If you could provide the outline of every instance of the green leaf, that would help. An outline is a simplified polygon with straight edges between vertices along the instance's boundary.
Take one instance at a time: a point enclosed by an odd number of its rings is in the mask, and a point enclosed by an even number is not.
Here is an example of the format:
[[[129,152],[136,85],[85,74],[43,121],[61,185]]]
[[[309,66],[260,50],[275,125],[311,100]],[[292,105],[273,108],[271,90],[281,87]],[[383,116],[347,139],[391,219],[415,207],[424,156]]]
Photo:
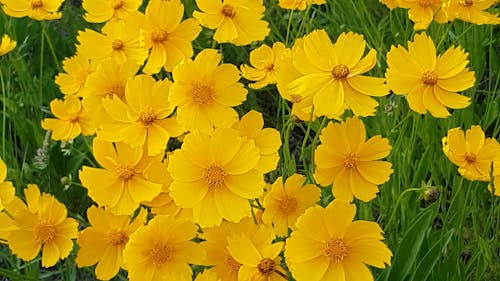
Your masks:
[[[451,229],[445,234],[436,242],[434,244],[421,260],[413,274],[410,280],[417,281],[426,281],[440,257],[442,253],[449,243],[454,233],[454,229]]]

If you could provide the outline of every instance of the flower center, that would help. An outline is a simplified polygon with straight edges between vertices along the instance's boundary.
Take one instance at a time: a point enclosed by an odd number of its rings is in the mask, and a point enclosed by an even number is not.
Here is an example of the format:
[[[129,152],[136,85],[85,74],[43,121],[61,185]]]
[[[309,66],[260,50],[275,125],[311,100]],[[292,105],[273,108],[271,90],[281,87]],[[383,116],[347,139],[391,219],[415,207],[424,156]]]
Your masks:
[[[116,51],[122,50],[124,46],[124,45],[123,41],[119,40],[114,40],[112,43],[112,48]]]
[[[134,175],[136,171],[135,171],[134,167],[128,166],[130,165],[120,164],[117,168],[116,173],[117,171],[118,177],[119,179],[123,181],[127,181],[131,179]]]
[[[274,70],[274,64],[272,63],[270,63],[263,68],[268,72],[270,72]]]
[[[155,29],[151,34],[152,41],[156,43],[161,43],[165,41],[168,37],[168,32],[162,29]]]
[[[464,3],[465,6],[472,6],[473,4],[473,0],[465,0]]]
[[[293,94],[289,97],[291,98],[291,102],[294,103],[298,103],[302,101],[302,96],[295,94]]]
[[[214,91],[212,87],[208,85],[204,84],[196,84],[193,88],[192,94],[195,102],[200,105],[208,105],[212,103],[213,101],[214,95]]]
[[[148,126],[156,120],[156,115],[152,108],[148,111],[145,111],[140,113],[138,119],[139,122],[143,124],[141,125]]]
[[[34,9],[38,8],[43,7],[43,3],[42,0],[33,0],[31,1],[31,5],[32,9]]]
[[[111,3],[111,7],[116,10],[121,8],[123,5],[123,0],[112,0]]]
[[[465,159],[469,164],[471,163],[475,163],[477,160],[477,158],[475,154],[467,152],[465,155]]]
[[[153,248],[150,250],[149,254],[153,264],[158,267],[165,263],[165,262],[169,261],[172,256],[172,250],[168,245],[164,244],[155,244]]]
[[[418,4],[422,7],[427,7],[431,6],[431,5],[433,1],[434,0],[418,0]]]
[[[346,65],[340,64],[339,65],[335,65],[331,72],[332,75],[334,79],[338,80],[342,80],[346,78],[350,74],[349,69]]]
[[[109,241],[113,246],[123,245],[127,243],[129,238],[127,234],[124,231],[120,230],[116,230],[112,232],[111,233],[109,236]]]
[[[120,98],[121,99],[123,99],[125,95],[125,87],[122,85],[114,85],[109,88],[107,94],[108,97],[111,98],[114,96],[116,96]]]
[[[36,241],[42,244],[46,244],[50,242],[55,239],[56,234],[56,230],[54,226],[48,223],[44,222],[40,222],[35,226],[34,231]]]
[[[329,257],[331,261],[338,262],[342,261],[347,255],[347,249],[344,243],[341,239],[330,239],[326,244],[326,246],[323,254],[328,257]]]
[[[68,120],[72,123],[78,123],[79,119],[79,115],[77,114],[75,114]]]
[[[225,4],[222,8],[222,14],[226,17],[233,18],[235,16],[235,12],[234,7],[230,6],[232,5]]]
[[[297,207],[297,202],[296,198],[286,198],[282,200],[281,199],[279,207],[282,212],[288,215],[295,212]]]
[[[204,179],[209,188],[215,188],[219,187],[224,184],[224,179],[226,175],[225,171],[219,166],[218,165],[214,165],[207,168],[205,169],[204,174]]]
[[[275,265],[275,263],[272,259],[268,258],[263,258],[258,265],[258,270],[264,275],[269,275],[273,273]]]
[[[241,266],[241,264],[236,261],[232,256],[228,255],[224,263],[226,265],[230,268],[232,272],[238,272]]]
[[[423,74],[422,73],[421,79],[424,84],[432,86],[436,84],[438,80],[438,77],[435,71],[428,71]]]
[[[352,153],[350,153],[345,157],[344,162],[344,166],[349,169],[356,168],[358,160],[356,154]]]

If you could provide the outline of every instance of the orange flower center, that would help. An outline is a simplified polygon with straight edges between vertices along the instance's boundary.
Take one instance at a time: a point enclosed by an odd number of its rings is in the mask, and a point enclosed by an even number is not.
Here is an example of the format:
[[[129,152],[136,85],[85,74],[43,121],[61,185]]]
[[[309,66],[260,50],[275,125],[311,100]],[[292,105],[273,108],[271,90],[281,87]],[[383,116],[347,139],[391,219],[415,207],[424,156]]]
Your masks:
[[[168,245],[164,244],[155,244],[153,248],[149,251],[149,255],[151,259],[153,264],[158,267],[170,260],[172,256],[172,250]]]
[[[156,120],[156,115],[153,109],[148,110],[150,111],[145,111],[140,113],[138,119],[139,122],[143,124],[141,125],[148,126]]]
[[[358,160],[356,154],[352,153],[350,153],[345,157],[344,162],[344,166],[349,169],[356,168]]]
[[[54,226],[48,223],[44,222],[40,222],[35,226],[34,231],[34,233],[36,241],[42,244],[46,244],[54,240],[56,235],[56,230]]]
[[[121,99],[123,99],[125,95],[125,87],[122,85],[114,85],[109,88],[107,92],[107,96],[111,98],[114,96],[116,96],[120,98]]]
[[[299,103],[302,99],[303,98],[299,95],[293,94],[289,97],[291,98],[291,102],[294,103]]]
[[[465,155],[465,159],[469,164],[471,163],[475,163],[477,160],[477,158],[475,154],[467,152]]]
[[[270,72],[274,70],[274,64],[272,63],[270,63],[263,68],[268,72]]]
[[[258,265],[258,270],[264,275],[271,275],[274,271],[275,263],[272,259],[268,258],[263,258]]]
[[[331,73],[334,79],[338,80],[342,80],[346,78],[350,74],[349,69],[346,65],[340,64],[339,65],[335,65],[332,70]]]
[[[123,245],[127,243],[129,238],[127,234],[124,231],[120,230],[116,230],[112,232],[111,232],[109,237],[109,241],[113,246]]]
[[[128,166],[130,165],[120,164],[117,168],[116,173],[118,174],[118,178],[123,181],[127,181],[131,179],[132,179],[135,174],[136,171],[135,171],[134,167]]]
[[[473,0],[465,0],[464,3],[465,6],[472,6],[473,4]]]
[[[116,51],[122,50],[124,46],[124,45],[123,41],[119,40],[114,40],[112,43],[112,48]]]
[[[432,86],[436,84],[438,80],[438,77],[436,72],[434,71],[428,71],[423,74],[422,73],[421,79],[424,84]]]
[[[418,0],[418,4],[422,7],[430,7],[433,1],[434,0]]]
[[[33,0],[31,1],[31,5],[32,9],[34,9],[38,8],[43,7],[43,3],[42,0]]]
[[[193,98],[196,103],[200,105],[208,105],[212,103],[214,98],[214,90],[211,86],[204,84],[196,84],[193,88],[192,92]]]
[[[286,198],[282,200],[281,199],[279,207],[282,212],[288,215],[289,214],[296,212],[297,206],[298,204],[296,198]]]
[[[222,14],[226,17],[233,18],[235,15],[235,11],[233,6],[226,4],[222,7]]]
[[[241,264],[236,261],[232,256],[228,255],[224,263],[226,265],[230,268],[232,272],[238,272],[241,266]]]
[[[217,165],[213,165],[205,169],[204,174],[204,179],[209,188],[216,188],[222,186],[224,182],[224,179],[226,175],[225,171],[219,166]]]
[[[152,41],[156,43],[161,43],[165,41],[168,37],[168,32],[162,29],[155,29],[151,34]]]
[[[112,0],[111,3],[111,7],[116,10],[116,9],[120,9],[123,5],[123,0]]]
[[[69,120],[71,123],[77,123],[79,120],[79,116],[80,115],[76,114],[72,116]]]
[[[326,244],[326,246],[324,250],[324,255],[330,258],[331,261],[338,262],[342,261],[347,255],[347,249],[342,239],[330,239]]]

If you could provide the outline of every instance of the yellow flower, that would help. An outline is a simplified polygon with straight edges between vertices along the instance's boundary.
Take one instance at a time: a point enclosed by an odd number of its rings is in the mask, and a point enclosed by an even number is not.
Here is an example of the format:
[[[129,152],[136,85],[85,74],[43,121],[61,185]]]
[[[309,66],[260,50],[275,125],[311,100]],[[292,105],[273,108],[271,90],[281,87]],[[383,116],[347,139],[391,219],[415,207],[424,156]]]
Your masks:
[[[287,236],[289,226],[293,231],[295,222],[300,215],[303,214],[306,209],[315,205],[320,199],[321,193],[319,188],[312,184],[304,185],[306,178],[303,176],[298,174],[294,174],[284,181],[280,176],[273,184],[270,191],[265,197],[263,202],[264,212],[262,216],[263,222],[266,224],[273,224],[275,231],[278,236]]]
[[[340,280],[350,281],[373,280],[373,276],[365,265],[369,265],[384,269],[386,264],[390,265],[392,254],[390,250],[383,242],[382,230],[377,223],[368,221],[353,221],[356,211],[356,206],[340,200],[334,200],[325,208],[317,206],[308,209],[303,215],[299,217],[296,224],[296,229],[287,240],[285,251],[286,262],[293,276],[297,281]]]
[[[490,184],[489,182],[488,189],[496,196],[500,196],[500,160],[498,161],[494,161],[493,168],[493,175],[492,173],[493,178],[491,179],[490,180]],[[1,235],[0,237],[1,239]]]
[[[59,19],[61,18],[61,14],[58,10],[64,0],[0,0],[0,3],[3,4],[3,10],[7,15],[18,18],[25,17],[27,16],[33,19],[38,20],[48,20]]]
[[[263,128],[264,122],[262,114],[259,112],[252,110],[240,118],[242,119],[233,125],[233,128],[239,130],[241,136],[254,140],[255,144],[260,149],[260,158],[257,167],[264,173],[270,172],[276,169],[279,158],[278,150],[281,146],[281,139],[279,131],[273,128]]]
[[[238,119],[238,113],[231,107],[240,105],[246,99],[247,91],[242,84],[238,82],[240,78],[240,73],[234,65],[227,63],[219,65],[222,55],[213,49],[205,49],[198,54],[194,60],[186,59],[173,70],[173,78],[174,82],[170,89],[169,99],[172,104],[177,107],[177,118],[178,122],[189,130],[199,129],[206,132],[211,131],[214,127],[229,127],[235,123]]]
[[[143,174],[144,170],[151,164],[159,160],[156,158],[148,158],[144,152],[142,147],[133,148],[123,143],[113,143],[95,138],[93,144],[93,154],[98,163],[103,167],[103,169],[84,166],[80,172],[79,177],[83,186],[87,188],[90,197],[101,206],[108,206],[113,213],[128,215],[133,213],[137,208],[141,202],[151,200],[161,192],[161,184],[149,181]]]
[[[63,61],[63,68],[66,73],[59,73],[55,78],[55,82],[59,87],[61,91],[64,95],[74,95],[81,96],[79,93],[84,86],[88,76],[94,71],[95,65],[91,63],[89,59],[79,54],[75,55],[75,56],[67,58]]]
[[[67,212],[66,207],[55,199],[52,195],[45,193],[41,194],[37,185],[31,184],[24,191],[26,199],[27,205],[23,205],[21,209],[16,212],[10,212],[14,222],[18,229],[11,231],[8,236],[8,244],[13,254],[26,261],[32,261],[42,249],[42,267],[50,267],[56,264],[58,260],[66,258],[70,253],[73,247],[73,240],[77,237],[78,229],[77,231],[78,224],[73,218],[67,218]]]
[[[434,16],[442,6],[443,0],[397,0],[399,7],[408,9],[408,16],[410,20],[414,22],[414,30],[418,30],[427,29],[427,28],[433,20]]]
[[[361,75],[374,67],[376,63],[376,51],[372,48],[364,58],[363,56],[366,44],[363,35],[351,33],[342,33],[338,38],[335,44],[332,44],[328,35],[325,30],[315,30],[296,43],[292,50],[292,57],[295,68],[302,73],[302,76],[291,82],[288,86],[291,94],[296,95],[298,100],[307,99],[311,101],[314,106],[314,115],[319,116],[326,116],[332,119],[343,113],[345,107],[351,109],[355,115],[366,116],[374,115],[375,108],[379,104],[370,96],[386,96],[389,92],[383,78],[379,78]]]
[[[1,40],[0,45],[0,57],[10,52],[11,51],[16,47],[17,43],[17,42],[13,40],[6,34],[4,34]]]
[[[279,0],[279,6],[284,9],[296,10],[303,11],[309,5],[313,4],[317,5],[321,5],[326,3],[326,0]]]
[[[50,104],[51,111],[56,118],[45,118],[41,124],[42,128],[46,130],[52,130],[52,134],[51,136],[53,140],[59,140],[66,141],[74,139],[81,134],[84,135],[90,135],[94,134],[95,130],[93,119],[86,110],[82,107],[80,99],[75,96],[66,96],[66,100],[53,99]]]
[[[315,168],[314,177],[319,184],[326,186],[333,183],[333,193],[336,198],[352,202],[353,196],[365,202],[369,201],[376,197],[376,193],[379,191],[378,186],[388,181],[392,171],[392,163],[378,160],[390,155],[391,147],[386,139],[378,135],[366,140],[366,134],[365,127],[362,121],[357,118],[348,118],[344,123],[330,123],[321,132],[320,139],[322,144],[317,147],[314,154]]]
[[[143,69],[144,73],[157,73],[164,67],[167,71],[171,72],[177,64],[186,58],[191,58],[193,55],[193,49],[191,43],[201,32],[201,28],[198,22],[193,18],[181,21],[184,14],[184,7],[180,0],[173,0],[169,1],[159,0],[151,0],[148,5],[145,12],[145,16],[140,18],[145,38],[144,47],[151,50],[149,57]]]
[[[262,172],[258,170],[257,165],[259,161],[259,150],[252,140],[240,137],[238,131],[228,128],[223,129],[216,129],[211,135],[198,131],[194,131],[185,136],[181,149],[174,152],[169,161],[168,169],[173,180],[170,186],[170,195],[180,207],[193,209],[194,221],[198,223],[203,227],[216,225],[220,224],[223,218],[229,221],[236,222],[251,214],[248,199],[253,199],[258,197],[263,193],[264,181]]]
[[[257,82],[249,84],[249,88],[258,89],[262,88],[270,84],[275,84],[276,82],[274,67],[275,60],[281,56],[286,49],[284,44],[280,42],[277,42],[273,44],[272,48],[266,45],[262,45],[256,49],[250,52],[250,63],[253,67],[249,66],[245,64],[240,66],[241,71],[244,78],[251,81],[255,81]]]
[[[500,17],[498,17],[498,14],[491,14],[483,10],[485,10],[496,4],[496,0],[450,0],[445,3],[442,9],[438,13],[436,21],[444,23],[458,19],[475,24],[481,25],[484,24],[500,24]]]
[[[216,29],[215,33],[213,38],[219,43],[231,43],[238,46],[248,45],[254,41],[260,41],[265,39],[270,30],[267,22],[262,19],[265,8],[262,0],[197,0],[196,3],[202,12],[196,11],[193,12],[193,17],[197,19],[202,25],[210,29]]]
[[[461,128],[454,128],[449,130],[447,136],[442,138],[443,151],[451,162],[458,166],[459,174],[469,180],[490,181],[490,171],[492,164],[495,160],[500,160],[500,147],[495,138],[485,138],[485,135],[480,126],[473,126],[464,133]]]
[[[4,206],[11,202],[14,198],[15,194],[15,189],[11,182],[9,181],[5,181],[7,174],[7,167],[1,158],[0,159],[0,213],[4,208]]]
[[[209,270],[205,270],[197,275],[194,281],[222,281],[222,279],[218,278],[217,274],[216,274],[215,270],[211,269],[207,269]]]
[[[82,0],[82,6],[86,12],[84,17],[87,22],[96,23],[100,23],[105,22],[109,20],[122,20],[128,16],[137,12],[138,8],[142,5],[142,0]]]
[[[149,222],[147,226],[140,228],[130,236],[130,239],[125,248],[124,253],[124,262],[129,273],[128,277],[133,281],[152,281],[167,280],[192,281],[192,272],[188,263],[195,264],[197,260],[203,257],[204,253],[197,243],[189,241],[196,237],[197,227],[191,222],[176,219],[171,216],[157,216]]]
[[[398,0],[379,0],[379,2],[383,3],[385,5],[390,9],[392,10],[393,9],[397,7],[398,5]]]
[[[388,68],[386,72],[387,82],[391,90],[400,95],[407,94],[407,98],[410,108],[417,113],[424,114],[428,111],[435,117],[442,118],[451,116],[447,108],[459,109],[467,107],[470,103],[470,98],[457,94],[457,92],[466,90],[474,85],[475,79],[474,73],[467,68],[468,56],[461,47],[451,47],[443,54],[436,57],[436,52],[434,44],[431,38],[424,33],[415,36],[413,42],[408,42],[408,50],[400,46],[394,47],[393,45],[387,55],[387,60]]]
[[[97,264],[95,271],[96,277],[101,280],[108,280],[114,277],[118,272],[123,263],[123,251],[129,239],[130,235],[136,231],[139,227],[145,225],[147,213],[143,208],[131,223],[130,217],[123,215],[116,215],[107,210],[94,206],[87,208],[87,216],[90,226],[81,231],[77,240],[79,247],[78,253],[75,261],[79,267],[91,266]]]

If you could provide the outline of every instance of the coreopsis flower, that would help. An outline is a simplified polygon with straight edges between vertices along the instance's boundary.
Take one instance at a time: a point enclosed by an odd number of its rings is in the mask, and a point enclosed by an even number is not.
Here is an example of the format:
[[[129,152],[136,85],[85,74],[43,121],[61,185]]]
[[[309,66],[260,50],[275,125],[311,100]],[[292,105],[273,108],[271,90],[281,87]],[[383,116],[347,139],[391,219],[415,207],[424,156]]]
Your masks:
[[[179,123],[189,130],[199,129],[207,132],[212,130],[214,126],[217,127],[229,127],[235,123],[238,119],[238,114],[232,107],[240,105],[246,99],[247,91],[242,84],[238,82],[240,78],[240,72],[234,65],[227,63],[219,65],[221,59],[221,55],[217,50],[211,49],[205,49],[198,54],[194,60],[186,59],[173,70],[173,84],[170,89],[169,100],[173,106],[177,106],[177,119]]]
[[[240,118],[242,119],[233,125],[233,128],[239,130],[241,136],[254,140],[255,144],[260,149],[260,158],[257,166],[263,173],[267,173],[276,169],[279,158],[278,150],[281,146],[281,139],[279,131],[273,128],[263,128],[264,124],[262,113],[252,110]]]
[[[163,68],[170,72],[173,70],[176,65],[186,58],[191,58],[193,55],[193,49],[191,43],[201,32],[201,28],[198,22],[192,18],[181,21],[184,14],[184,7],[180,0],[162,1],[164,0],[153,0],[148,3],[144,17],[140,17],[144,35],[144,48],[151,49],[148,59],[143,70],[146,73],[157,73]],[[168,18],[164,16],[168,14]]]
[[[15,230],[19,229],[15,224],[11,217],[5,212],[0,212],[0,244],[7,244],[8,238],[8,237],[13,230]]]
[[[205,270],[197,275],[194,281],[221,281],[223,280],[219,278],[216,273],[213,269],[207,269],[209,270]]]
[[[244,78],[251,81],[255,81],[257,82],[249,84],[249,88],[258,89],[262,88],[270,84],[275,84],[276,82],[274,67],[275,60],[280,57],[286,48],[284,44],[280,42],[277,42],[273,44],[272,48],[267,45],[262,45],[256,49],[252,50],[250,53],[250,62],[251,66],[244,64],[240,66],[241,71]]]
[[[262,219],[265,224],[272,224],[278,236],[287,236],[288,232],[288,228],[294,229],[294,225],[298,217],[305,212],[306,209],[315,205],[320,200],[321,192],[319,188],[312,184],[308,184],[304,185],[306,178],[303,176],[298,174],[294,174],[285,180],[284,182],[282,177],[280,177],[272,184],[271,189],[266,195],[263,202],[263,206],[265,209],[262,216]]]
[[[16,47],[17,43],[17,42],[13,40],[6,34],[4,34],[1,40],[0,45],[0,57],[10,52]]]
[[[80,135],[90,135],[94,134],[95,130],[93,119],[83,107],[79,98],[75,96],[67,96],[65,100],[54,99],[50,103],[51,112],[57,118],[45,118],[41,124],[42,128],[46,130],[52,130],[51,138],[54,140],[68,141],[73,139]]]
[[[78,253],[75,261],[79,267],[91,266],[97,264],[95,271],[96,277],[100,280],[109,280],[115,276],[123,265],[123,251],[132,233],[145,224],[147,213],[143,208],[132,222],[130,216],[124,215],[116,215],[105,209],[92,206],[87,209],[87,216],[90,226],[81,231],[77,240],[79,247]]]
[[[90,59],[100,62],[111,57],[115,63],[120,64],[128,60],[134,60],[138,65],[142,65],[148,55],[148,50],[144,48],[144,37],[138,25],[132,24],[134,21],[127,22],[123,21],[115,21],[111,22],[107,22],[100,33],[90,29],[86,29],[83,31],[79,31],[77,38],[79,44],[77,48],[78,53]]]
[[[444,1],[442,0],[397,0],[398,7],[409,9],[408,14],[409,19],[414,22],[414,30],[418,30],[427,29],[427,28],[433,20],[434,16],[439,10],[441,8]]]
[[[59,87],[61,91],[64,95],[74,95],[81,96],[79,93],[84,86],[88,76],[95,70],[95,64],[91,64],[89,59],[77,53],[75,56],[67,58],[63,61],[63,68],[66,73],[59,73],[55,78],[55,82]]]
[[[93,143],[93,154],[96,160],[103,168],[96,168],[85,166],[79,171],[79,177],[83,186],[88,189],[88,193],[91,198],[101,206],[109,207],[112,212],[122,215],[128,215],[133,213],[143,201],[150,201],[161,192],[162,185],[148,180],[143,173],[146,168],[158,161],[157,157],[148,157],[141,147],[134,148],[129,146],[124,143],[115,143],[109,142],[96,138]]]
[[[451,47],[444,53],[436,57],[436,52],[434,44],[431,38],[424,33],[415,35],[413,42],[408,42],[408,50],[401,46],[394,47],[393,45],[387,55],[387,61],[388,67],[386,71],[387,84],[394,93],[399,95],[407,94],[407,98],[410,108],[417,113],[424,114],[428,111],[435,117],[442,118],[451,116],[447,108],[459,109],[467,107],[470,103],[470,99],[457,93],[457,92],[466,90],[474,85],[475,79],[474,72],[467,69],[468,55],[461,47]]]
[[[194,11],[193,16],[205,27],[216,30],[213,39],[219,43],[231,43],[238,46],[248,45],[254,41],[263,41],[270,31],[267,22],[262,19],[265,8],[262,0],[196,0],[197,5],[201,11]]]
[[[102,23],[111,20],[122,20],[127,17],[137,12],[142,3],[142,0],[82,0],[82,6],[86,12],[84,15],[84,19],[88,22],[95,23]]]
[[[378,186],[388,181],[393,171],[391,162],[379,160],[389,155],[391,148],[387,139],[378,135],[366,140],[366,134],[365,127],[362,121],[355,117],[349,118],[344,123],[330,123],[321,131],[320,140],[322,144],[317,147],[314,154],[315,169],[314,177],[320,185],[327,186],[333,183],[333,194],[336,198],[352,202],[353,196],[365,202],[369,201],[376,197],[376,193],[379,191]]]
[[[393,9],[397,7],[398,5],[398,0],[380,0],[378,1],[382,3],[390,9],[392,10]]]
[[[498,161],[494,161],[494,163],[492,167],[493,169],[491,176],[493,177],[490,181],[488,187],[489,190],[496,196],[500,196],[500,160]],[[1,235],[0,237],[1,239]]]
[[[314,115],[334,118],[343,113],[345,107],[351,109],[355,115],[366,116],[374,115],[375,108],[379,104],[370,96],[386,96],[389,92],[384,80],[386,79],[361,75],[374,67],[376,63],[376,51],[372,48],[364,58],[366,44],[363,35],[350,32],[341,34],[334,45],[325,30],[316,30],[307,35],[292,48],[292,57],[295,68],[303,75],[288,84],[290,94],[297,96],[297,100],[307,99],[311,100],[314,107]]]
[[[0,3],[3,4],[3,11],[9,16],[19,18],[26,17],[26,16],[36,20],[47,20],[60,19],[62,15],[58,12],[59,8],[64,0],[0,0]]]
[[[107,98],[103,99],[103,105],[110,118],[115,121],[114,123],[102,125],[97,134],[104,139],[111,141],[122,141],[134,147],[139,147],[146,146],[148,155],[157,155],[164,152],[169,139],[181,135],[185,130],[179,125],[174,117],[166,118],[172,114],[175,108],[172,104],[168,102],[168,95],[171,82],[167,79],[156,82],[153,77],[145,75],[138,75],[126,83],[125,94],[126,103],[117,97]]]
[[[72,239],[76,239],[78,232],[78,224],[73,218],[67,218],[67,212],[66,207],[51,195],[46,193],[41,194],[38,186],[34,184],[30,184],[24,191],[26,199],[26,205],[22,202],[22,208],[9,213],[18,229],[12,230],[7,237],[9,246],[13,254],[26,261],[30,261],[34,259],[42,249],[42,267],[50,267],[56,264],[59,259],[63,259],[67,257],[73,248],[73,243]]]
[[[485,10],[496,4],[496,0],[451,0],[446,2],[436,16],[436,21],[443,23],[457,19],[467,22],[480,25],[485,24],[500,24],[500,17],[498,17],[498,14],[493,14],[489,13]]]
[[[451,162],[458,166],[458,172],[464,177],[469,180],[490,181],[491,176],[490,171],[493,162],[500,159],[500,147],[496,139],[492,138],[486,138],[484,133],[480,126],[474,125],[464,133],[461,128],[454,128],[449,130],[447,136],[442,138],[443,151]]]
[[[356,206],[340,200],[334,200],[325,208],[318,206],[310,208],[297,220],[296,225],[297,230],[293,231],[290,238],[286,240],[285,253],[286,261],[293,276],[297,281],[340,280],[350,281],[367,280],[373,280],[373,276],[366,265],[382,268],[391,263],[392,252],[383,242],[382,230],[378,224],[374,222],[359,220],[353,221],[356,211]]]
[[[169,161],[168,169],[173,180],[170,186],[170,195],[179,207],[192,209],[194,220],[203,227],[211,226],[220,224],[223,218],[234,223],[251,214],[248,199],[258,198],[263,192],[264,183],[263,174],[257,167],[259,160],[259,150],[252,140],[240,137],[238,131],[230,128],[218,128],[211,135],[200,131],[194,131],[185,136],[181,149],[174,151]]]
[[[15,189],[11,182],[9,181],[5,181],[7,174],[7,167],[1,158],[0,159],[0,212],[4,209],[4,205],[5,205],[9,203],[14,199],[15,193]]]
[[[192,271],[188,263],[197,264],[197,260],[203,257],[204,253],[197,243],[191,241],[196,235],[197,229],[193,222],[175,219],[173,216],[156,216],[145,226],[140,228],[131,235],[124,251],[124,262],[129,273],[128,276],[131,281],[173,280],[186,281],[192,281]]]
[[[326,3],[326,0],[279,0],[278,3],[281,8],[285,9],[302,11],[306,9],[306,7],[312,4],[317,5],[321,5]]]

